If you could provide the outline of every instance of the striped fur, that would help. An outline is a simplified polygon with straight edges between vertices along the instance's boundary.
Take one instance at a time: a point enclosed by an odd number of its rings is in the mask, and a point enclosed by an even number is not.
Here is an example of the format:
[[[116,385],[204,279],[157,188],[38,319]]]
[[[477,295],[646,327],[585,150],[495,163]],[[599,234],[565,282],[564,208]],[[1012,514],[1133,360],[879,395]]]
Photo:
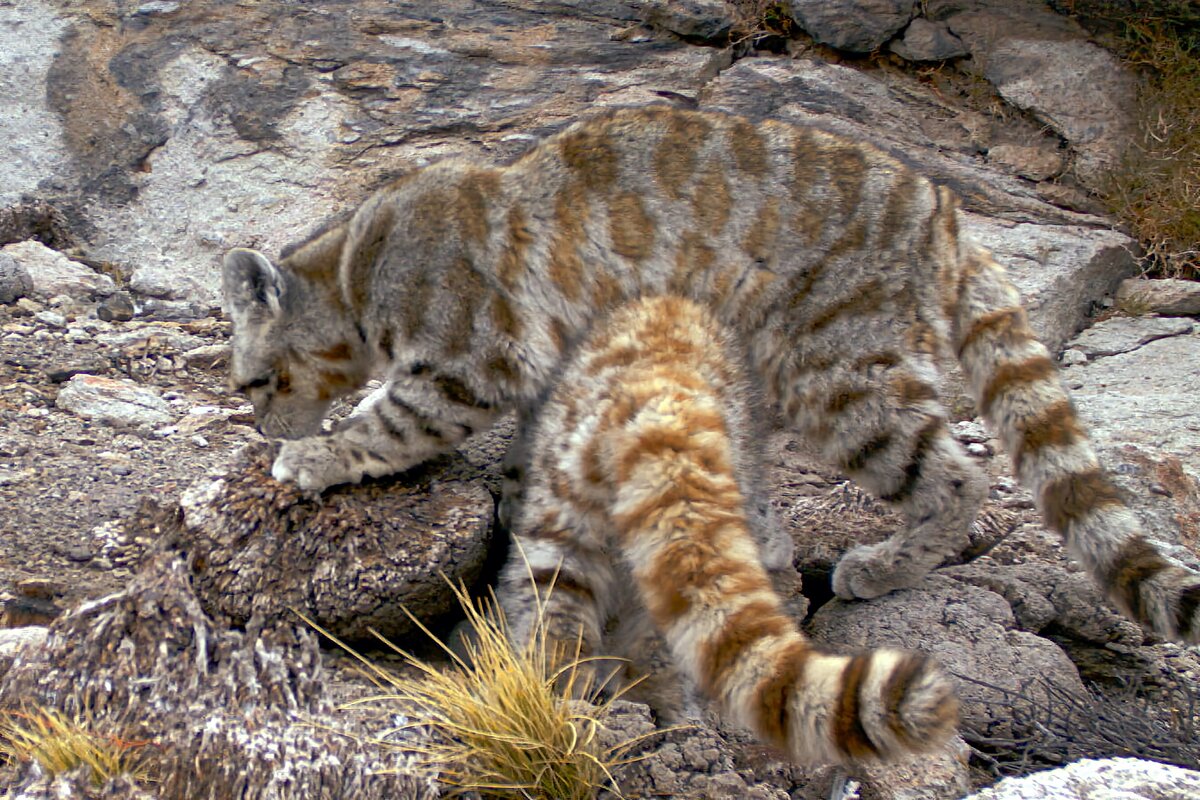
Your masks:
[[[731,357],[734,348],[704,309],[689,301],[668,296],[639,301],[619,310],[583,343],[533,424],[526,495],[513,529],[517,546],[502,576],[500,595],[517,645],[525,641],[539,618],[559,651],[573,656],[577,640],[584,656],[619,655],[643,665],[651,626],[664,637],[674,662],[728,715],[798,760],[823,762],[895,757],[938,745],[954,730],[958,706],[947,678],[927,660],[915,654],[881,650],[850,657],[823,654],[811,646],[784,612],[759,557],[744,503],[746,478],[737,471],[747,394],[740,368]],[[648,697],[673,711],[677,698]],[[660,687],[680,683],[660,675]]]
[[[527,407],[549,389],[573,343],[586,334],[594,319],[630,299],[676,293],[698,302],[733,330],[763,396],[832,463],[905,514],[909,525],[884,544],[850,550],[836,569],[833,589],[843,597],[869,598],[916,582],[959,549],[985,490],[985,479],[952,442],[936,392],[936,358],[941,350],[958,351],[983,411],[1009,446],[1021,477],[1036,493],[1046,518],[1118,606],[1162,636],[1199,640],[1200,577],[1168,562],[1147,540],[1100,468],[1045,350],[1032,336],[1014,290],[987,253],[959,236],[954,196],[872,146],[810,128],[660,107],[612,110],[571,126],[504,167],[447,160],[413,172],[377,192],[350,215],[287,250],[278,267],[253,250],[233,250],[225,261],[226,305],[235,325],[232,380],[253,399],[263,432],[285,438],[272,473],[311,490],[405,470],[489,424],[505,409]],[[328,403],[380,369],[390,378],[353,419],[328,435],[316,435]]]

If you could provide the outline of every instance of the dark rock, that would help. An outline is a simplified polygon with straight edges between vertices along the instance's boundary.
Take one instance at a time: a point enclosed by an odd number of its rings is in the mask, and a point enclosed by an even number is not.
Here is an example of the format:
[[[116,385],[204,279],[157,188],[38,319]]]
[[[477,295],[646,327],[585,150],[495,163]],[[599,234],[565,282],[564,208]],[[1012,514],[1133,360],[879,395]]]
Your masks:
[[[921,17],[913,18],[905,30],[903,36],[889,43],[888,49],[905,59],[911,61],[942,61],[968,55],[969,51],[963,42],[951,32],[945,22],[932,22]]]
[[[788,0],[781,5],[799,26],[818,42],[851,52],[871,52],[890,39],[906,25],[912,17],[914,3],[904,0]]]
[[[12,627],[41,626],[49,624],[61,614],[62,610],[52,599],[39,597],[18,596],[4,602],[2,613],[2,624],[6,627]]]
[[[109,297],[97,306],[96,314],[102,321],[129,321],[134,317],[135,309],[132,299],[128,293],[119,291]]]
[[[642,7],[646,24],[672,32],[685,38],[710,43],[723,42],[728,36],[734,24],[729,5],[723,0],[651,0]]]

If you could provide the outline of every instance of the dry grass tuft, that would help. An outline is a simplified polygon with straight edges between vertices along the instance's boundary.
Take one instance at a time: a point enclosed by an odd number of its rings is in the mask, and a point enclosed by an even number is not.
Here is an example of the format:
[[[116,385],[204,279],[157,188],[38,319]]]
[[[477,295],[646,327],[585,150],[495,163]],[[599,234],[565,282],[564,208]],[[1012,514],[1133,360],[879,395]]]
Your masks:
[[[396,746],[417,755],[423,766],[436,771],[455,797],[477,791],[487,797],[580,800],[594,797],[601,787],[620,795],[613,783],[613,769],[636,760],[625,755],[646,737],[637,737],[606,747],[600,743],[601,722],[614,698],[602,699],[578,657],[563,662],[550,652],[540,616],[530,648],[516,651],[509,643],[507,623],[493,595],[477,605],[461,586],[454,588],[472,634],[464,641],[465,656],[458,655],[414,617],[413,621],[453,660],[449,668],[433,665],[383,640],[417,670],[416,678],[392,675],[357,655],[386,693],[360,701],[354,705],[401,704],[409,721],[382,736],[378,744]],[[388,737],[409,729],[429,734],[417,745],[407,738],[402,745],[388,741]]]
[[[1146,84],[1139,96],[1137,115],[1139,134],[1119,168],[1115,170],[1106,193],[1110,209],[1128,223],[1146,251],[1143,264],[1147,272],[1170,277],[1200,279],[1200,45],[1177,28],[1159,18],[1124,19],[1125,59],[1144,73]]]
[[[93,785],[99,786],[114,778],[124,776],[138,783],[150,781],[150,772],[144,755],[150,742],[127,740],[116,735],[99,733],[93,721],[84,716],[70,717],[56,710],[39,708],[31,711],[7,711],[0,720],[0,754],[10,762],[21,763],[37,762],[48,775],[55,776],[71,772],[83,767],[88,768]]]

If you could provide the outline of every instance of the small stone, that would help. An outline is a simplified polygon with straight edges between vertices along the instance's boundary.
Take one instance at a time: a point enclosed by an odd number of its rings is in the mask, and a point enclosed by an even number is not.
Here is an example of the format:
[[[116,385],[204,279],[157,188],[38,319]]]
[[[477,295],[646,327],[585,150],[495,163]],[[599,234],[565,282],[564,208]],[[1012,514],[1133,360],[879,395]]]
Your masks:
[[[75,358],[62,362],[53,362],[44,368],[45,375],[54,383],[62,383],[79,374],[93,374],[103,372],[108,366],[108,361],[98,354],[81,354]]]
[[[1064,158],[1057,150],[1047,147],[1037,147],[1008,144],[999,144],[988,149],[988,160],[999,165],[1012,173],[1034,181],[1044,181],[1059,175],[1064,168]]]
[[[116,321],[129,321],[134,317],[136,309],[131,297],[125,292],[117,292],[109,297],[97,307],[97,316],[102,320],[107,322]]]
[[[30,298],[20,298],[15,304],[17,309],[28,315],[33,315],[45,309],[44,305]]]
[[[56,401],[58,407],[85,418],[96,419],[104,423],[120,427],[131,427],[144,424],[161,425],[170,422],[173,418],[168,405],[153,388],[141,386],[131,381],[81,374],[71,378],[59,392]]]
[[[67,323],[66,319],[62,314],[52,311],[46,310],[33,315],[35,319],[43,324],[55,329],[65,329]]]
[[[202,435],[197,434],[191,437],[192,443],[197,447],[203,448],[209,446],[209,441]]]
[[[20,595],[31,598],[46,599],[52,599],[64,593],[65,587],[60,581],[49,578],[34,578],[20,579],[14,586]]]
[[[893,40],[889,45],[890,50],[908,61],[941,61],[968,55],[969,51],[961,39],[952,33],[945,22],[932,22],[919,16],[911,21],[901,38]]]
[[[1088,363],[1088,355],[1079,349],[1072,348],[1064,351],[1061,356],[1061,363],[1065,366],[1074,366]]]
[[[970,455],[980,457],[987,457],[992,455],[991,449],[985,444],[977,443],[969,443],[966,448]]]
[[[113,564],[111,560],[105,557],[101,556],[92,559],[89,565],[92,568],[98,570],[109,570],[113,569]]]
[[[3,624],[7,627],[17,627],[46,625],[53,621],[61,614],[62,610],[59,606],[49,599],[22,596],[13,598],[4,603],[3,612]]]

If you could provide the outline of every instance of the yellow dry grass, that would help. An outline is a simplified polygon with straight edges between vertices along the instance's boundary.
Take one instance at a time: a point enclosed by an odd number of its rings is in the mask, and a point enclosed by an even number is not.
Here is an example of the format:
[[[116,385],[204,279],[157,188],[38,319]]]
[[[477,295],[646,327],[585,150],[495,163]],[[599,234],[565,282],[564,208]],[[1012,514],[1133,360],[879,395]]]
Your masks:
[[[113,778],[124,775],[137,782],[149,781],[149,771],[144,749],[150,742],[128,740],[116,735],[99,733],[93,721],[85,716],[70,716],[53,709],[38,708],[27,711],[9,711],[0,716],[0,754],[11,762],[23,763],[36,762],[50,776],[68,773],[84,766],[89,770],[92,784],[99,786]]]
[[[529,800],[586,800],[603,787],[621,796],[613,781],[613,769],[638,759],[627,757],[630,749],[648,737],[634,737],[606,747],[600,740],[602,721],[615,697],[602,699],[579,657],[563,659],[550,651],[540,608],[529,648],[511,647],[508,626],[494,595],[476,604],[462,586],[453,587],[470,628],[460,655],[411,615],[414,623],[446,653],[451,662],[448,667],[431,664],[382,639],[414,668],[415,677],[393,675],[351,650],[384,692],[351,705],[403,707],[407,723],[382,735],[376,744],[397,746],[416,755],[424,768],[435,770],[452,797],[477,792],[487,797]],[[387,737],[404,730],[418,730],[424,734],[420,743],[392,744]]]

